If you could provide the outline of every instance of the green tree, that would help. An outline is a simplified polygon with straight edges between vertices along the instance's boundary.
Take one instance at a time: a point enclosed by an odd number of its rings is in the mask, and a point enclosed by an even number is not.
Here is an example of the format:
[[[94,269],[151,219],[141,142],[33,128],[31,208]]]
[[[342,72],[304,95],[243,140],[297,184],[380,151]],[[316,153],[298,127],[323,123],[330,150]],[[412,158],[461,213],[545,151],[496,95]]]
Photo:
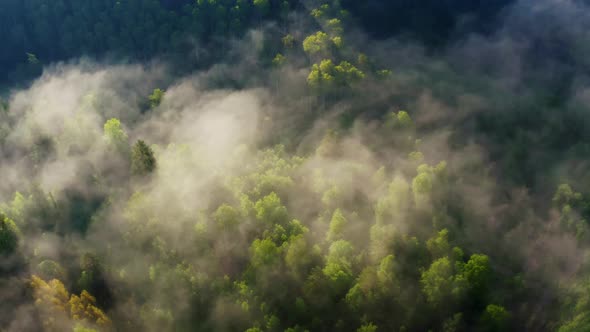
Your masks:
[[[429,303],[436,307],[451,303],[456,298],[457,290],[455,287],[455,283],[453,267],[448,257],[444,257],[434,261],[427,270],[422,273],[421,278],[422,289]]]
[[[323,273],[331,282],[331,287],[336,294],[345,294],[353,280],[353,270],[352,270],[354,247],[347,241],[343,240],[339,240],[332,243],[330,246],[328,254],[326,258],[326,264],[323,269]]]
[[[235,228],[239,224],[240,216],[239,212],[231,206],[227,204],[223,204],[214,212],[213,217],[218,227],[224,230],[231,230]]]
[[[361,80],[365,77],[365,74],[349,62],[343,61],[336,65],[329,59],[324,59],[318,64],[314,64],[307,79],[308,84],[313,88],[321,92],[325,92],[337,87],[344,88],[342,87],[347,87]]]
[[[134,145],[132,149],[131,156],[131,170],[132,174],[137,175],[145,175],[153,172],[156,168],[156,160],[153,152],[151,148],[142,140],[138,140]]]
[[[13,253],[18,246],[20,237],[20,231],[16,224],[4,214],[0,214],[0,254],[4,255]]]
[[[267,15],[270,9],[270,4],[269,0],[253,0],[253,4],[259,11],[262,15]]]
[[[370,323],[363,325],[356,330],[356,332],[376,332],[377,330],[377,326],[371,323]]]
[[[294,46],[295,39],[294,38],[291,34],[286,34],[282,39],[282,43],[284,48],[289,49],[293,48]]]
[[[251,261],[252,265],[256,267],[265,266],[271,265],[279,261],[280,255],[280,250],[271,239],[266,238],[261,240],[257,239],[253,242],[250,248],[251,254]]]
[[[336,209],[333,215],[330,223],[329,230],[327,236],[327,241],[333,241],[342,239],[347,223],[347,219],[345,218],[340,209]]]
[[[155,109],[153,108],[157,108],[160,105],[164,98],[165,92],[161,89],[157,88],[153,90],[152,94],[150,94],[148,98],[149,100],[150,108]]]
[[[483,331],[495,332],[506,331],[507,325],[509,322],[510,317],[510,313],[503,307],[499,305],[491,304],[486,307],[481,319]]]
[[[270,194],[264,197],[257,201],[254,207],[257,219],[267,225],[284,224],[288,221],[288,215],[286,207],[281,203],[281,200],[277,194],[272,191]]]
[[[123,153],[127,153],[129,149],[128,137],[126,133],[122,127],[120,120],[115,118],[112,118],[105,122],[103,130],[103,135],[108,145],[114,148],[118,151]]]
[[[473,254],[470,258],[466,264],[462,268],[461,273],[469,283],[469,286],[474,292],[472,296],[483,296],[486,290],[491,279],[491,268],[488,256],[481,254]]]
[[[305,38],[303,42],[303,47],[304,51],[310,55],[325,54],[330,50],[331,40],[327,33],[320,31],[316,32],[316,33]]]

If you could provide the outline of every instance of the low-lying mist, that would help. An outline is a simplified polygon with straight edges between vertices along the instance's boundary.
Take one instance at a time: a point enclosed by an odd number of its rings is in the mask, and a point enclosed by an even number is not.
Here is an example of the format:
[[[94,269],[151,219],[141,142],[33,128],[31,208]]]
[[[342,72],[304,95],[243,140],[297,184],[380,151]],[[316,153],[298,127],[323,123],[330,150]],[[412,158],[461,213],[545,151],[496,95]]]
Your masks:
[[[518,0],[495,12],[495,29],[465,33],[434,49],[407,36],[375,40],[356,24],[356,18],[333,1],[310,2],[282,22],[268,22],[226,43],[225,55],[207,69],[181,73],[163,58],[118,64],[84,58],[46,65],[41,75],[25,86],[9,90],[0,104],[0,197],[2,214],[0,224],[0,331],[485,331],[584,331],[590,327],[588,265],[590,197],[588,190],[588,35],[590,9],[584,1]],[[456,21],[474,19],[461,12]],[[197,45],[194,54],[208,51]]]

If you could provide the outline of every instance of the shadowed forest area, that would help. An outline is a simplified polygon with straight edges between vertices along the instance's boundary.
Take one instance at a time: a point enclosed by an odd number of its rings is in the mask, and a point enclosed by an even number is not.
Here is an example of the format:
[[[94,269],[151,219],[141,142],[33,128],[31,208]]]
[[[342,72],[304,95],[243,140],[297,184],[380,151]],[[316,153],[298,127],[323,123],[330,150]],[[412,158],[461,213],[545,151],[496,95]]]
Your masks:
[[[590,3],[582,0],[423,1],[275,0],[1,0],[0,9],[0,180],[0,332],[223,331],[267,332],[342,331],[371,332],[392,331],[550,331],[573,332],[590,330],[590,85]]]

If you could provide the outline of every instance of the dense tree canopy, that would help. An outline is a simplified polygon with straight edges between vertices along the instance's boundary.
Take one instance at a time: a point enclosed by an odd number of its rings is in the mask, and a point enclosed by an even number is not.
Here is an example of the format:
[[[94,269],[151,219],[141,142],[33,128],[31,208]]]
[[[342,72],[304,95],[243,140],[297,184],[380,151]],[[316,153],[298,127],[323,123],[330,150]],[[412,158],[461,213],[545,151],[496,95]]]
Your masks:
[[[392,331],[590,331],[590,190],[590,112],[587,28],[590,24],[590,5],[582,1],[524,0],[481,1],[217,0],[0,0],[0,170],[0,328],[1,332],[220,331],[276,332],[333,331],[369,332]]]

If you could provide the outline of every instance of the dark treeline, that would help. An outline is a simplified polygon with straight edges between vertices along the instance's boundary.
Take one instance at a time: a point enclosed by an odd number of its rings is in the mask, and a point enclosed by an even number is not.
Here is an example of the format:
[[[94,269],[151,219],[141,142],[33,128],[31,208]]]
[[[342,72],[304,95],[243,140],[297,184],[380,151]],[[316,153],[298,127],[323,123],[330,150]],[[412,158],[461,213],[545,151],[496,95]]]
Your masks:
[[[17,79],[40,73],[40,65],[83,56],[98,58],[106,57],[145,60],[158,56],[172,56],[177,63],[189,61],[185,68],[196,65],[196,60],[188,55],[200,44],[208,48],[219,47],[223,38],[240,36],[254,25],[271,18],[281,19],[298,6],[298,1],[280,0],[259,0],[255,1],[223,0],[178,1],[98,0],[80,1],[8,0],[0,2],[0,34],[4,41],[3,50],[0,56],[0,76],[12,75]],[[224,52],[216,51],[211,56],[219,56]]]
[[[343,0],[342,5],[352,13],[362,24],[363,29],[376,38],[387,38],[402,34],[408,34],[407,38],[419,39],[431,46],[441,46],[448,42],[451,37],[457,37],[457,32],[477,33],[492,32],[497,26],[499,12],[510,4],[516,2],[512,0],[482,1],[462,0],[454,0],[440,1],[434,0],[412,1],[389,1],[369,0],[365,1]]]
[[[0,35],[3,40],[3,51],[0,55],[0,76],[12,83],[40,74],[42,64],[85,56],[101,59],[107,56],[111,59],[146,60],[155,57],[165,57],[186,70],[209,64],[223,54],[223,39],[229,37],[239,37],[250,28],[266,20],[283,21],[290,12],[315,5],[313,1],[273,0],[161,0],[139,1],[129,0],[85,1],[7,0],[0,3]],[[496,13],[511,1],[476,2],[460,0],[456,1],[342,1],[342,8],[348,11],[353,19],[361,23],[362,28],[373,36],[384,38],[406,33],[411,38],[419,38],[431,46],[439,46],[445,43],[454,31],[461,28],[468,31],[493,30]],[[212,51],[198,58],[189,56],[197,45]]]

